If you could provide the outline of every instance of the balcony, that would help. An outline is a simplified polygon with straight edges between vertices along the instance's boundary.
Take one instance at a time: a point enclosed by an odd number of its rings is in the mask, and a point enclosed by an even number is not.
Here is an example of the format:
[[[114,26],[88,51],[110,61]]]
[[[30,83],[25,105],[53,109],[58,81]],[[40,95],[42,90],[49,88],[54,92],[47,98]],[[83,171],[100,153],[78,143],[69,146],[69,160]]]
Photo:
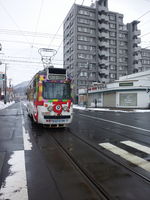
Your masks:
[[[109,51],[107,50],[99,50],[98,52],[100,56],[104,56],[108,57],[109,55]]]
[[[140,60],[141,58],[141,54],[137,54],[139,55],[135,55],[133,56],[134,60]]]
[[[99,32],[98,35],[100,38],[104,37],[102,38],[107,38],[108,40],[109,36],[109,32]]]
[[[98,61],[99,65],[108,66],[109,65],[109,61],[103,58],[101,60],[99,57]]]
[[[132,32],[134,33],[133,34],[136,36],[142,35],[141,34],[141,30],[136,30]]]
[[[98,44],[100,47],[104,47],[109,48],[109,40],[108,42],[106,41],[99,41]]]
[[[141,63],[135,63],[137,64],[133,64],[134,68],[138,68],[137,69],[141,67]]]
[[[108,75],[109,74],[109,70],[108,69],[100,68],[99,67],[98,71],[101,75],[102,74]]]
[[[100,23],[102,24],[98,24],[98,28],[101,29],[109,30],[109,25],[105,23]]]
[[[133,49],[135,52],[140,51],[141,51],[141,47],[137,46],[139,47],[133,47]]]
[[[98,79],[99,82],[104,82],[105,83],[109,82],[109,76],[106,75],[105,77],[101,77],[99,74]]]
[[[136,38],[138,39],[133,39],[133,43],[136,44],[140,44],[141,42],[141,38]]]
[[[107,12],[108,12],[108,8],[104,6],[99,5],[98,10],[100,12],[104,11]]]
[[[102,14],[100,15],[98,15],[98,19],[100,20],[109,21],[109,19],[108,15]]]

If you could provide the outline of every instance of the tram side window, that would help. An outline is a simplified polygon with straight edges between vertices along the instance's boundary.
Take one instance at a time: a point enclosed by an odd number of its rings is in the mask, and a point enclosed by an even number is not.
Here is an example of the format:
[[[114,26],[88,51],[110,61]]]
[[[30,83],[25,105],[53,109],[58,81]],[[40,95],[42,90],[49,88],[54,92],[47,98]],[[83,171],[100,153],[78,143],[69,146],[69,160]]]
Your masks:
[[[36,78],[33,82],[33,99],[36,100],[37,98],[36,85]]]

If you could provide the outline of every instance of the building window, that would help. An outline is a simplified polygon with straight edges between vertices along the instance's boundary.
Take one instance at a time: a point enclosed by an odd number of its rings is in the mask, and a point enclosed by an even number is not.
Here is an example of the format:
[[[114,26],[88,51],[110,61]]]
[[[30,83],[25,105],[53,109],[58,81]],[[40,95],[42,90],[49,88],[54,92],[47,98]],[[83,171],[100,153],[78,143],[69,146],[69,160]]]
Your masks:
[[[123,62],[127,63],[128,59],[123,57],[121,57],[120,59],[119,57],[119,62]]]
[[[115,29],[116,28],[116,24],[110,23],[109,26],[110,28]]]
[[[118,18],[119,23],[123,23],[123,18],[121,17]]]
[[[118,42],[120,43],[120,46],[127,46],[127,42],[122,41]]]
[[[110,40],[110,45],[116,45],[116,40]]]
[[[78,50],[82,50],[91,51],[95,51],[96,49],[96,47],[94,46],[84,45],[78,44],[77,48],[78,46]]]
[[[128,38],[127,37],[127,35],[123,33],[119,33],[119,38],[124,39]]]
[[[88,62],[78,62],[78,67],[85,68],[89,67],[88,66]]]
[[[80,72],[80,76],[82,77],[84,77],[82,76],[87,77],[87,72]]]
[[[119,25],[119,30],[123,30],[123,25]]]
[[[116,62],[116,57],[114,57],[110,56],[109,59],[111,62]]]
[[[78,22],[81,23],[85,24],[89,24],[89,20],[87,19],[82,18],[78,18]]]
[[[111,31],[109,34],[110,34],[110,37],[116,37],[116,32]]]
[[[119,105],[122,106],[137,106],[137,93],[120,93],[119,98]]]
[[[88,33],[91,34],[95,34],[95,29],[84,27],[82,27],[78,26],[77,30],[80,32]]]
[[[110,73],[110,78],[115,79],[116,77],[117,76],[113,73]]]
[[[142,56],[149,57],[150,57],[150,52],[142,52]]]
[[[78,14],[89,16],[89,11],[81,9],[78,11]]]
[[[123,49],[119,49],[119,54],[122,55],[127,55],[127,50]]]
[[[116,65],[111,65],[109,66],[110,70],[116,70]]]
[[[89,37],[80,35],[79,34],[77,38],[79,42],[80,41],[91,42],[95,42],[95,38],[93,37]]]
[[[83,59],[94,59],[95,61],[95,55],[87,54],[79,53],[78,56],[78,58]]]
[[[150,64],[150,60],[142,60],[142,64]]]
[[[111,21],[115,21],[116,17],[115,15],[110,15],[109,18]]]
[[[116,49],[114,48],[110,48],[109,51],[110,53],[115,54],[116,54]]]

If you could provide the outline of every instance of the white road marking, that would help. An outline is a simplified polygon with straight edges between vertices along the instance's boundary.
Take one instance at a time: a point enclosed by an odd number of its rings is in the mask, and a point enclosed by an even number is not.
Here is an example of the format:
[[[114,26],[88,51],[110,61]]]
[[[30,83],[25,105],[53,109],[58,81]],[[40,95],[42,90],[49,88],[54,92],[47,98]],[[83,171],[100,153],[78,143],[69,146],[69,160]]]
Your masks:
[[[123,126],[135,129],[143,131],[148,132],[150,133],[150,130],[141,128],[140,127],[136,127],[131,125],[125,124],[118,122],[105,119],[91,116],[82,114],[80,114],[80,115],[85,117],[94,119],[98,120],[112,123]]]
[[[122,141],[121,143],[125,144],[126,145],[137,149],[148,154],[150,154],[150,148],[146,146],[140,144],[130,141]]]
[[[129,153],[129,152],[118,147],[110,143],[100,143],[99,145],[117,155],[118,155],[134,164],[147,171],[150,172],[150,162],[147,161],[133,154]]]
[[[20,107],[22,119],[22,126],[23,136],[24,150],[32,150],[32,143],[30,142],[30,138],[28,130],[25,129],[25,123],[23,115],[23,111],[22,110],[21,105],[20,103]]]
[[[28,200],[27,184],[26,175],[25,164],[24,155],[24,151],[14,151],[9,161],[8,162],[9,166],[10,164],[11,166],[9,170],[9,174],[2,186],[0,190],[0,199],[3,200],[7,199],[14,200]]]

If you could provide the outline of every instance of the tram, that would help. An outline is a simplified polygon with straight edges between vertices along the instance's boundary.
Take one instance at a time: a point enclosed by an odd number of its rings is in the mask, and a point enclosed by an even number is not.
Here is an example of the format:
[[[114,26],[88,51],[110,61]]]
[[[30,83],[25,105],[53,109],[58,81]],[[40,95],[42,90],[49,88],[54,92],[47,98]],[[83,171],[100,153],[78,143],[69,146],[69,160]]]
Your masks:
[[[35,122],[40,124],[47,125],[51,127],[64,127],[71,123],[72,119],[73,111],[73,104],[71,96],[71,81],[67,79],[66,73],[66,69],[58,68],[52,68],[50,67],[38,72],[33,78],[30,82],[27,88],[27,107],[28,115],[32,117]]]

